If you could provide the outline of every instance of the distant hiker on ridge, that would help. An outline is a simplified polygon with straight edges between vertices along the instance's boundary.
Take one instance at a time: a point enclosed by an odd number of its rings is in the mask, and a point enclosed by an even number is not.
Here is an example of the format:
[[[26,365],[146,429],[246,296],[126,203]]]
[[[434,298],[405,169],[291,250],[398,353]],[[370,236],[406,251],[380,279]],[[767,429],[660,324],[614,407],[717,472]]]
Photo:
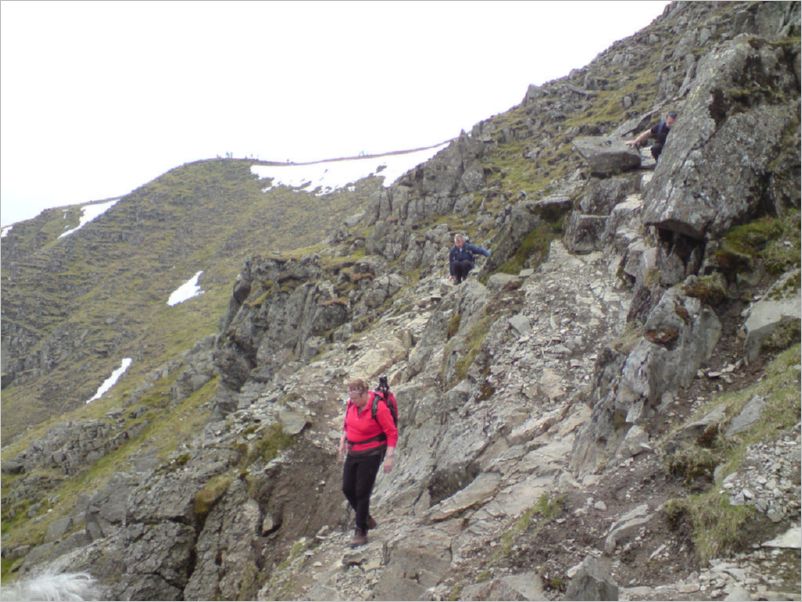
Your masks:
[[[451,280],[458,284],[467,278],[468,274],[475,264],[475,260],[474,253],[482,255],[486,257],[490,256],[490,251],[480,246],[471,244],[466,242],[465,238],[461,233],[454,236],[454,247],[450,250],[449,257],[449,268]]]
[[[344,431],[340,440],[338,456],[344,463],[342,490],[356,514],[355,520],[356,526],[352,546],[366,545],[368,530],[376,527],[377,523],[370,515],[370,498],[379,467],[384,459],[384,472],[389,473],[394,465],[394,456],[398,438],[398,433],[394,417],[380,393],[370,391],[366,382],[361,379],[353,379],[348,384],[348,399],[344,421]],[[381,401],[377,402],[374,414],[373,405],[377,395]]]
[[[671,128],[677,119],[677,112],[671,111],[667,113],[666,117],[650,128],[644,131],[632,140],[626,141],[626,144],[638,148],[651,137],[655,138],[655,142],[651,147],[651,153],[656,162],[658,160]]]

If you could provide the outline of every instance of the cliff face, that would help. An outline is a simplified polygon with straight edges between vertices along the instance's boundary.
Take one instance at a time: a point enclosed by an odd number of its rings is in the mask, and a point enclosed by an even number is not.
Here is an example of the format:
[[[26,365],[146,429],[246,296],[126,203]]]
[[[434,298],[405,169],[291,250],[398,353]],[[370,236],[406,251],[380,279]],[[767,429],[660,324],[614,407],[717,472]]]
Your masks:
[[[798,3],[677,3],[653,24],[566,77],[528,90],[520,106],[479,124],[388,189],[363,183],[365,212],[327,232],[325,244],[302,253],[251,252],[217,306],[220,330],[164,365],[123,401],[124,409],[91,421],[81,417],[17,448],[4,450],[4,519],[12,521],[11,542],[2,552],[20,574],[43,566],[92,572],[112,599],[716,599],[729,595],[791,599],[799,594],[799,362],[800,16]],[[356,374],[374,380],[386,373],[399,401],[401,432],[397,468],[377,481],[372,512],[380,523],[365,547],[349,550],[352,521],[342,497],[335,453],[341,427],[345,380]],[[463,231],[494,251],[459,287],[446,282],[445,257],[455,231]],[[680,113],[659,162],[622,144],[670,109]],[[71,499],[53,520],[30,506],[35,498],[43,509]],[[70,478],[101,457],[105,467]],[[171,429],[186,437],[167,444]]]

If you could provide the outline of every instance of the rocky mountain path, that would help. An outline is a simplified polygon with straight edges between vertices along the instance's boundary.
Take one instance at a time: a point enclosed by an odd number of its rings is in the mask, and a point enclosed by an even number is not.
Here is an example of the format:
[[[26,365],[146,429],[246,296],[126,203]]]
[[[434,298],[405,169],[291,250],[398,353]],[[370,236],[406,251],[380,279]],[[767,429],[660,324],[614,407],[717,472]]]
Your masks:
[[[377,479],[372,510],[379,523],[366,546],[350,549],[353,515],[343,502],[343,519],[298,542],[297,550],[259,593],[259,599],[452,599],[558,599],[564,594],[565,578],[576,574],[584,558],[615,550],[608,574],[619,586],[620,599],[749,599],[743,595],[785,600],[794,589],[793,571],[776,570],[798,557],[798,551],[756,541],[754,553],[712,562],[707,568],[698,568],[687,533],[670,529],[660,511],[665,501],[685,494],[682,484],[668,475],[657,454],[650,451],[648,439],[634,443],[638,453],[614,459],[603,471],[576,482],[567,465],[577,429],[590,418],[590,408],[585,404],[599,351],[622,336],[632,292],[617,277],[620,257],[601,253],[573,255],[558,241],[552,243],[548,259],[536,270],[518,277],[520,299],[492,325],[484,349],[489,358],[486,379],[493,392],[492,401],[469,399],[457,408],[465,437],[478,439],[468,480],[444,499],[430,499],[431,485],[431,454],[414,447],[414,439],[402,438],[396,470]],[[354,373],[404,372],[408,364],[413,341],[419,342],[439,313],[476,292],[475,275],[461,286],[448,285],[438,274],[419,281],[413,295],[396,299],[376,328],[351,339],[298,373],[301,380],[330,388]],[[767,496],[766,509],[780,480],[784,512],[793,512],[793,499],[799,500],[799,484],[792,486],[793,454],[799,452],[799,429],[771,450],[760,450],[768,470],[783,474],[760,485],[755,474],[731,485]],[[726,331],[721,352],[675,404],[675,411],[684,418],[706,398],[732,384],[716,375],[738,364],[737,332]],[[342,400],[321,402],[307,435],[333,454],[340,431]],[[533,509],[545,498],[561,500],[562,512],[555,521],[542,520]],[[433,369],[444,359],[438,355],[412,380],[423,390],[434,385]],[[488,303],[504,308],[505,286],[490,281]],[[733,383],[757,376],[742,368],[730,370]],[[472,447],[449,447],[450,456],[470,455]],[[791,583],[763,577],[786,572]],[[442,440],[454,436],[454,431],[441,430]]]
[[[617,336],[616,325],[624,323],[630,294],[616,278],[617,260],[600,253],[572,256],[560,242],[553,242],[548,259],[533,273],[524,273],[520,286],[523,299],[520,311],[497,322],[486,346],[492,358],[487,380],[495,390],[495,402],[465,408],[472,419],[485,424],[486,450],[474,461],[481,467],[475,478],[454,494],[428,507],[417,504],[399,506],[392,480],[403,480],[406,462],[415,460],[410,451],[401,449],[398,471],[378,478],[374,499],[374,513],[381,524],[366,547],[350,550],[351,530],[332,529],[320,534],[294,562],[303,563],[304,571],[292,570],[293,574],[310,574],[308,583],[292,583],[292,596],[304,599],[363,599],[376,594],[374,584],[399,582],[393,573],[418,574],[419,592],[395,590],[396,599],[442,597],[444,588],[457,587],[456,583],[441,583],[444,574],[461,574],[470,585],[476,576],[470,574],[484,552],[498,548],[500,539],[516,518],[571,479],[566,467],[575,431],[591,415],[588,407],[577,400],[589,385],[600,343]],[[450,295],[469,294],[434,277],[430,283],[418,287],[418,299],[414,311],[385,320],[385,333],[377,332],[351,344],[363,354],[351,363],[351,368],[376,361],[366,359],[377,344],[399,339],[399,332],[408,332],[417,340],[440,303]],[[259,595],[276,596],[280,576]],[[340,417],[327,411],[333,436]],[[476,286],[470,279],[463,287]],[[391,597],[392,591],[378,592]]]

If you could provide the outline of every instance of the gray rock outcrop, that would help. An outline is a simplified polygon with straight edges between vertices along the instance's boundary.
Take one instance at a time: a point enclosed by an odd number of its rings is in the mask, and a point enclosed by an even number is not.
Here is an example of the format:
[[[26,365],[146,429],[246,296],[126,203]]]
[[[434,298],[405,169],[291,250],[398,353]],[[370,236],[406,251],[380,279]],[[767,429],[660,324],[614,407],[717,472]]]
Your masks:
[[[781,277],[766,293],[765,297],[752,305],[748,310],[749,315],[744,324],[745,336],[745,356],[748,361],[753,361],[759,355],[762,346],[770,341],[772,337],[784,337],[789,340],[779,343],[784,346],[799,338],[800,324],[800,316],[802,316],[802,308],[800,304],[800,271],[796,270]]]
[[[763,207],[772,207],[776,211],[789,204],[799,206],[799,199],[780,198],[771,183],[774,178],[795,174],[798,182],[799,149],[783,143],[788,133],[798,131],[799,120],[797,100],[799,82],[789,62],[794,60],[783,49],[751,36],[743,35],[724,44],[703,58],[696,69],[693,88],[669,137],[650,186],[646,192],[643,214],[644,223],[698,240],[722,234]]]
[[[602,177],[615,175],[641,167],[641,158],[638,151],[625,145],[623,141],[611,138],[599,137],[581,137],[573,140],[573,146],[582,157],[587,161],[591,175]]]

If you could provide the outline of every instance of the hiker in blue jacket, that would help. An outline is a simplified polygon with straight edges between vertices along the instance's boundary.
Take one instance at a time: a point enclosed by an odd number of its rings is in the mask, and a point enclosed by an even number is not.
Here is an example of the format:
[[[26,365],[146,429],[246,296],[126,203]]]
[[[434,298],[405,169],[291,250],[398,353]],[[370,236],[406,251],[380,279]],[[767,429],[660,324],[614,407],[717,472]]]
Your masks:
[[[667,113],[665,119],[661,119],[657,124],[641,133],[633,140],[626,141],[626,144],[638,148],[650,138],[654,138],[655,140],[650,149],[653,157],[657,162],[671,128],[677,119],[677,113],[673,111]]]
[[[491,255],[490,251],[480,246],[471,244],[466,242],[465,237],[461,234],[457,234],[454,239],[454,247],[450,250],[449,257],[449,267],[451,280],[458,284],[467,278],[468,274],[475,264],[475,259],[474,254],[479,254],[487,257]]]

